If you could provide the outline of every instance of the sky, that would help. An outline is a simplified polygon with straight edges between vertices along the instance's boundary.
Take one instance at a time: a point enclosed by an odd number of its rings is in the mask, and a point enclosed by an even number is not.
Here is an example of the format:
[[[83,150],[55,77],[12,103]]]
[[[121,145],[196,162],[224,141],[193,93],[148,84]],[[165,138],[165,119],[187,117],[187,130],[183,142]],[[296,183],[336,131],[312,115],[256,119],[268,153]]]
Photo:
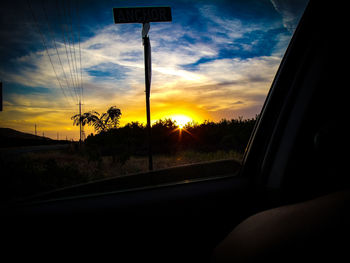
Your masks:
[[[79,139],[79,129],[73,125],[71,117],[79,112],[78,103],[82,102],[82,113],[93,110],[102,113],[112,106],[117,106],[122,111],[121,125],[134,121],[146,123],[144,58],[140,24],[114,24],[112,7],[167,6],[172,7],[172,22],[151,23],[149,34],[152,52],[151,121],[182,116],[199,123],[207,120],[214,121],[241,117],[252,118],[259,114],[284,53],[306,5],[307,0],[239,0],[193,1],[187,0],[155,1],[70,0],[32,1],[8,0],[2,1],[0,13],[0,80],[3,84],[3,110],[0,114],[0,127],[12,128],[24,132],[33,133],[36,124],[37,134],[56,139]],[[94,131],[91,127],[85,127],[86,135]]]

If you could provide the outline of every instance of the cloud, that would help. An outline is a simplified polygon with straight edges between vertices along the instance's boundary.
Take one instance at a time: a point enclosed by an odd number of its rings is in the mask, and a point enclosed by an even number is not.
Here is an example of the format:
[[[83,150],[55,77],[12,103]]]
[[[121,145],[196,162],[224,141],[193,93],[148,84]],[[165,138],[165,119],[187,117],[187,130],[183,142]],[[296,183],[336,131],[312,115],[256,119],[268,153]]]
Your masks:
[[[212,5],[206,5],[198,9],[201,14],[207,21],[208,33],[213,36],[217,35],[218,33],[228,36],[223,39],[234,39],[240,38],[248,31],[252,29],[244,27],[241,20],[233,18],[229,18],[223,17],[219,13],[216,7]],[[218,41],[223,40],[222,38]]]
[[[185,102],[189,105],[194,105],[198,108],[217,119],[220,114],[226,114],[220,117],[230,118],[242,115],[245,117],[253,117],[259,112],[260,108],[264,101],[278,67],[280,60],[278,57],[259,57],[247,59],[225,59],[217,60],[202,64],[196,72],[199,76],[203,76],[203,80],[196,83],[181,79],[173,83],[167,83],[167,87],[160,87],[153,91],[152,99],[156,104],[169,105],[173,105],[172,100]],[[259,109],[254,113],[254,109]]]
[[[306,0],[271,0],[271,2],[276,10],[278,12],[282,15],[283,23],[284,26],[292,33],[293,33],[298,23],[303,12],[304,11],[308,1]]]
[[[232,106],[234,101],[245,101],[244,105],[258,103],[262,104],[262,100],[256,101],[254,94],[266,93],[280,61],[280,57],[266,56],[247,58],[218,58],[219,50],[218,44],[214,42],[208,45],[201,42],[190,41],[178,42],[170,41],[162,31],[170,29],[165,26],[155,29],[152,36],[152,60],[153,64],[152,101],[156,110],[158,105],[175,105],[169,101],[180,98],[185,102],[193,106],[197,103],[199,108],[210,111],[227,109]],[[81,50],[83,70],[83,82],[85,102],[90,107],[101,111],[105,110],[103,105],[116,104],[127,111],[132,111],[136,104],[144,105],[144,84],[143,49],[139,35],[135,31],[129,32],[122,31],[114,26],[107,26],[88,39],[81,43]],[[20,63],[31,64],[33,67],[23,67],[15,74],[11,75],[13,80],[24,85],[48,87],[58,89],[60,88],[53,72],[49,61],[44,51],[38,51],[16,59]],[[68,91],[64,75],[72,73],[66,54],[65,46],[61,43],[58,50],[64,68],[58,67],[58,57],[54,48],[48,49],[56,66],[59,78],[68,96],[73,93],[72,105],[74,105],[74,89]],[[197,62],[208,57],[214,58],[200,63],[194,69],[184,69],[184,64]],[[174,35],[183,36],[188,33],[178,25],[174,30]],[[223,23],[221,18],[217,23]],[[163,42],[162,46],[157,42]]]
[[[280,23],[252,21],[221,15],[218,9],[211,5],[201,5],[195,14],[197,21],[191,24],[179,23],[156,23],[151,25],[150,36],[152,48],[152,78],[151,97],[152,119],[162,118],[162,116],[174,114],[178,111],[188,115],[192,114],[201,120],[208,119],[216,120],[241,116],[252,117],[259,112],[277,69],[290,36]],[[6,81],[29,87],[44,87],[51,92],[44,96],[19,96],[15,100],[15,93],[6,99],[12,106],[21,105],[28,107],[67,108],[67,112],[59,112],[55,114],[44,109],[41,117],[46,120],[45,114],[51,118],[66,118],[64,125],[71,124],[70,117],[77,109],[77,89],[80,84],[80,72],[82,76],[82,85],[84,89],[84,110],[106,111],[108,105],[117,105],[123,112],[122,123],[136,120],[140,121],[145,120],[144,65],[143,50],[140,25],[119,25],[109,24],[95,29],[87,36],[82,36],[79,50],[75,44],[75,50],[61,42],[57,42],[57,52],[52,45],[48,50],[58,77],[58,82],[49,59],[45,50],[34,50],[12,59],[15,70],[2,71],[6,76]],[[82,70],[81,72],[79,58],[72,67],[74,52],[77,57],[81,57]],[[40,110],[37,115],[22,115],[34,120],[40,117]],[[60,84],[65,92],[67,99],[62,95]],[[17,107],[18,112],[27,108]]]

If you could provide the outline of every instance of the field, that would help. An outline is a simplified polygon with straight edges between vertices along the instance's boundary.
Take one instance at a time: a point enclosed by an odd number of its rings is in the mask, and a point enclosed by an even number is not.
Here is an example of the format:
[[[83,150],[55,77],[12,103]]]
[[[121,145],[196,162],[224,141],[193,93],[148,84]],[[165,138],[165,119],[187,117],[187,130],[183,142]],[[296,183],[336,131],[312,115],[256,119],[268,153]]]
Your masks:
[[[108,129],[88,136],[82,144],[51,140],[9,129],[0,129],[1,146],[0,151],[0,159],[2,183],[0,189],[1,200],[11,200],[88,182],[113,178],[113,186],[119,189],[132,188],[198,178],[217,176],[219,171],[222,175],[228,175],[237,170],[241,159],[256,121],[257,117],[253,119],[245,119],[241,118],[229,120],[224,119],[217,123],[208,121],[201,124],[189,124],[180,129],[172,119],[160,120],[152,125],[152,145],[154,173],[142,174],[148,171],[148,138],[146,126],[136,122],[130,123],[122,127]],[[182,167],[178,166],[200,163],[202,164],[189,167]],[[208,163],[216,160],[233,160],[226,162]],[[163,170],[171,167],[179,167],[171,170]],[[107,184],[111,183],[110,179]]]
[[[97,180],[110,178],[145,172],[148,172],[148,158],[143,156],[131,156],[124,160],[107,156],[101,156],[85,150],[78,150],[73,146],[68,149],[43,152],[28,153],[8,159],[1,158],[1,164],[5,169],[5,173],[2,175],[3,179],[2,200],[10,200],[73,185],[84,183]],[[163,169],[187,164],[191,164],[226,159],[240,160],[242,156],[238,153],[233,151],[200,152],[190,151],[182,151],[172,155],[157,155],[153,156],[154,170]]]

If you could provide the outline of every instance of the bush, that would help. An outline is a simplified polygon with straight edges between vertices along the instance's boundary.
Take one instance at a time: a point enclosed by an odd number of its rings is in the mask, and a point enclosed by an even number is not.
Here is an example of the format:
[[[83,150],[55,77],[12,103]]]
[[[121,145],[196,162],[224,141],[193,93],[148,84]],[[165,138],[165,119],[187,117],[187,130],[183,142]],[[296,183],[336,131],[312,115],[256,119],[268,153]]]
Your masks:
[[[170,119],[160,120],[153,124],[152,129],[152,152],[155,154],[173,154],[179,151],[188,150],[207,152],[213,152],[221,150],[226,151],[234,151],[242,153],[245,149],[257,118],[243,120],[243,118],[237,119],[223,120],[218,123],[207,121],[199,125],[195,124],[187,125],[184,129],[180,130],[174,121]],[[85,141],[86,146],[99,150],[102,156],[110,155],[119,158],[132,155],[147,155],[148,151],[148,135],[146,127],[137,122],[127,124],[123,127],[109,130],[95,135],[90,135]]]

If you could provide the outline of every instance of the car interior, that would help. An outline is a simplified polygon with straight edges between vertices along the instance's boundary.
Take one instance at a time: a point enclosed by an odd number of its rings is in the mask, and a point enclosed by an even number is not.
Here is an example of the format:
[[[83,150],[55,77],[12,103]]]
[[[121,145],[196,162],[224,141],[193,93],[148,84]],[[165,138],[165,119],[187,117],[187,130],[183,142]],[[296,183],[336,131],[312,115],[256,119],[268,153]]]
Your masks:
[[[346,44],[344,7],[339,4],[310,0],[280,65],[246,150],[239,174],[234,176],[214,176],[210,179],[187,181],[142,188],[112,191],[108,185],[108,180],[98,186],[98,192],[77,195],[41,196],[4,208],[2,212],[3,251],[15,259],[19,257],[42,259],[117,261],[126,262],[142,261],[181,262],[252,262],[266,260],[284,262],[303,260],[329,259],[333,262],[347,257],[349,225],[348,214],[350,197],[348,172],[345,166],[348,154],[346,124],[347,116],[345,70],[348,62],[344,58],[347,53]],[[79,194],[79,186],[75,189]]]

